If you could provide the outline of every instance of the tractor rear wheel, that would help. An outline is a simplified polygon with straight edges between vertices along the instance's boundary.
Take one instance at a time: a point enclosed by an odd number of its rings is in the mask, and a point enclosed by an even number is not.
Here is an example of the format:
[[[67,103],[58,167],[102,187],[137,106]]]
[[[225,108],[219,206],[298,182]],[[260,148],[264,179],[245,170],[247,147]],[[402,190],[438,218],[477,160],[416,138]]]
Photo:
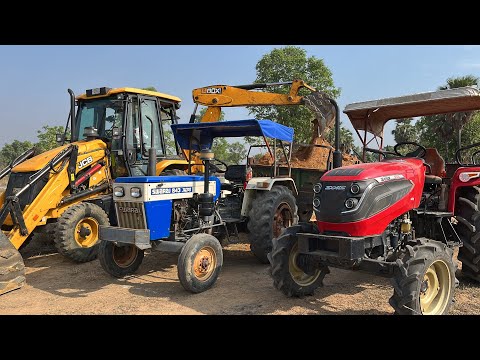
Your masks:
[[[97,256],[99,227],[103,225],[109,225],[109,220],[108,216],[102,208],[92,203],[78,203],[65,210],[58,220],[55,233],[55,244],[59,253],[77,262],[88,262],[94,260]]]
[[[263,191],[257,192],[257,196],[253,202],[249,215],[248,228],[251,251],[261,263],[268,264],[267,254],[272,251],[272,243],[276,238],[280,236],[285,229],[298,223],[297,207],[295,198],[291,190],[284,186],[278,185],[273,187],[270,191]]]
[[[269,256],[271,263],[271,275],[274,280],[274,287],[281,291],[288,297],[302,297],[308,295],[313,295],[315,289],[323,285],[324,276],[330,272],[327,266],[318,267],[311,263],[311,256],[298,253],[298,244],[296,236],[297,232],[310,233],[316,233],[314,225],[306,223],[302,223],[287,229],[273,244],[273,249]],[[308,268],[308,270],[303,269]]]
[[[458,221],[457,230],[463,242],[463,246],[459,250],[458,260],[462,262],[462,274],[472,279],[480,282],[480,195],[480,187],[475,186],[471,187],[466,187],[459,189],[459,197],[456,203],[455,215]]]
[[[103,269],[112,276],[119,278],[132,274],[138,269],[142,262],[144,257],[144,251],[133,245],[127,245],[117,246],[114,242],[106,241],[101,241],[99,245],[98,258]]]
[[[25,268],[23,260],[19,252],[2,232],[0,230],[0,295],[19,288],[25,284]]]
[[[399,267],[395,269],[392,281],[394,288],[394,293],[389,302],[394,309],[396,314],[401,315],[440,315],[447,314],[453,300],[455,285],[455,266],[453,262],[453,250],[441,242],[433,241],[424,238],[418,240],[421,244],[413,246],[407,245],[407,248],[403,256],[396,261]]]
[[[176,169],[167,169],[160,173],[160,176],[180,176],[187,175],[185,171],[184,170]]]
[[[208,289],[214,284],[217,279],[223,264],[223,254],[221,246],[219,242],[214,236],[207,234],[195,234],[188,240],[182,249],[179,257],[177,269],[180,282],[186,290],[195,293],[199,293]]]

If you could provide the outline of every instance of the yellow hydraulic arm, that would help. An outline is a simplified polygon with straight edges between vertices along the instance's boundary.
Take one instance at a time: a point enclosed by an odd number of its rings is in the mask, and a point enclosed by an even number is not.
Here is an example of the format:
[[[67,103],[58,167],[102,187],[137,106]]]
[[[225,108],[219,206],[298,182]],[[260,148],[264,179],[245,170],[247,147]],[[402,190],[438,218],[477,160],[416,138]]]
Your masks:
[[[221,107],[259,106],[280,105],[298,105],[305,104],[305,97],[298,95],[300,89],[305,88],[309,90],[313,93],[317,93],[316,89],[308,85],[302,80],[294,80],[290,82],[255,84],[233,86],[225,85],[215,85],[194,89],[192,93],[194,103],[207,106],[207,110],[199,122],[215,122],[219,120],[221,112]],[[288,94],[284,94],[258,91],[251,91],[255,90],[279,85],[290,85],[290,89]]]

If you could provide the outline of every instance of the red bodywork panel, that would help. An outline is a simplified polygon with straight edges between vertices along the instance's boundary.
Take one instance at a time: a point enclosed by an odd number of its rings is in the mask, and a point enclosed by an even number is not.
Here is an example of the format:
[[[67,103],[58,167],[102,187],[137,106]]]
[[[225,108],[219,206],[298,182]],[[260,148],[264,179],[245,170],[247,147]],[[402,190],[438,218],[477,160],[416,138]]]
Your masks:
[[[448,212],[454,212],[455,206],[456,192],[460,187],[464,187],[479,186],[480,184],[480,167],[461,167],[457,169],[452,177],[451,182],[449,194],[448,205]],[[479,173],[479,177],[474,177],[470,180],[466,182],[459,181],[459,175],[462,173]]]
[[[351,236],[372,236],[381,234],[392,221],[401,215],[419,206],[420,205],[425,177],[425,167],[422,159],[410,158],[405,159],[394,159],[381,162],[361,164],[343,167],[340,169],[364,169],[361,173],[355,176],[329,176],[329,171],[322,176],[321,181],[335,182],[358,181],[370,179],[376,179],[381,182],[399,181],[397,180],[388,179],[388,176],[395,175],[403,175],[402,180],[409,180],[413,185],[410,191],[397,202],[376,214],[368,218],[353,222],[335,223],[316,221],[320,232],[331,231],[344,232]],[[367,197],[364,201],[369,201]]]

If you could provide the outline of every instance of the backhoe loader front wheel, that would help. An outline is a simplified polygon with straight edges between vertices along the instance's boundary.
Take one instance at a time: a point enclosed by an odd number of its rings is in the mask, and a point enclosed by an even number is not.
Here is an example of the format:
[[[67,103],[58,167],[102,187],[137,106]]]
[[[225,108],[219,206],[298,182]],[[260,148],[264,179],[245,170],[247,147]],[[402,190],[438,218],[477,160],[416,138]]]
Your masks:
[[[0,230],[0,295],[19,288],[25,284],[25,269],[23,260],[20,254],[17,250],[4,234]]]
[[[72,206],[65,211],[58,220],[55,235],[55,244],[58,251],[63,255],[77,262],[88,262],[93,260],[97,257],[98,247],[98,240],[99,226],[109,225],[109,220],[108,216],[102,208],[94,204],[88,203],[79,203]]]

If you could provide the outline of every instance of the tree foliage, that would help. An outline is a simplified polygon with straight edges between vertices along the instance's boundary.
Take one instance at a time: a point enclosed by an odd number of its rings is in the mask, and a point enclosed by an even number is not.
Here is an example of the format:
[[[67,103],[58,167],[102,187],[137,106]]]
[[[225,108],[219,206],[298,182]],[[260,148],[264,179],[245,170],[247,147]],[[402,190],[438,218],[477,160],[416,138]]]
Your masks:
[[[282,48],[275,48],[269,53],[263,56],[256,64],[256,76],[255,83],[270,83],[291,81],[295,79],[301,79],[311,86],[328,94],[330,97],[335,98],[340,95],[340,88],[335,87],[332,77],[332,73],[325,64],[323,60],[312,56],[308,57],[306,51],[300,47],[292,46],[287,46]],[[256,107],[249,107],[249,112],[254,115],[257,119],[269,119],[294,128],[295,132],[295,141],[304,143],[310,141],[312,129],[311,122],[313,115],[310,110],[303,106],[260,106]],[[289,86],[277,86],[273,88],[269,87],[266,91],[287,94],[289,90]],[[302,91],[299,95],[306,94]]]
[[[20,155],[34,146],[30,141],[23,141],[15,140],[11,143],[7,144],[6,143],[0,151],[0,168],[5,168],[12,161]]]
[[[59,145],[56,141],[56,134],[63,134],[65,130],[63,126],[52,126],[44,125],[41,130],[37,130],[37,134],[38,142],[34,145],[42,152],[50,150],[59,146]]]
[[[419,140],[424,146],[437,148],[440,154],[444,156],[447,161],[453,161],[455,153],[459,145],[459,135],[461,135],[461,146],[472,144],[480,141],[480,116],[479,112],[465,112],[453,114],[443,114],[421,117],[415,126],[419,135]],[[443,90],[477,85],[480,79],[472,75],[448,78],[445,85],[439,87],[439,90]]]
[[[350,154],[355,147],[354,144],[354,140],[352,132],[348,129],[344,127],[340,124],[340,149],[343,153],[347,153]],[[328,132],[326,136],[326,140],[334,147],[335,132],[333,128],[332,130]]]

